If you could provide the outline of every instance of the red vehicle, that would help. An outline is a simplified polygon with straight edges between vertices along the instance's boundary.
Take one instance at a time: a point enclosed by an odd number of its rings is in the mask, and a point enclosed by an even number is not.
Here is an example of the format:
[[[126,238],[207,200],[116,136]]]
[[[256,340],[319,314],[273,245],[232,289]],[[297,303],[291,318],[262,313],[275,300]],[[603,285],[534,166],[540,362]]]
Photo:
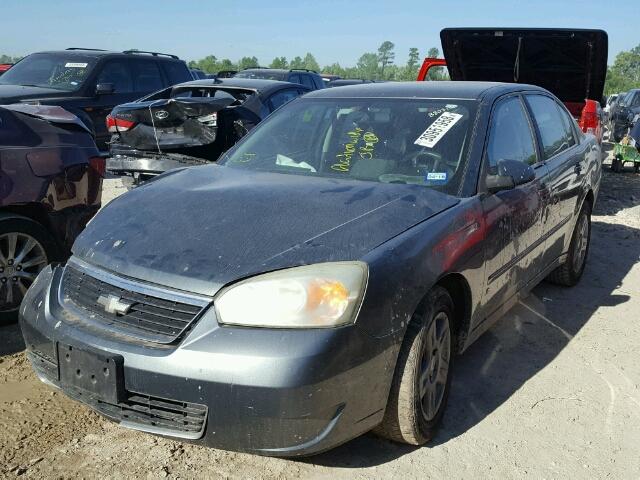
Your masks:
[[[10,63],[0,63],[0,75],[1,75],[11,68],[14,65]]]
[[[600,142],[602,138],[602,111],[599,103],[603,95],[607,67],[608,41],[607,33],[601,30],[565,29],[543,29],[449,28],[441,30],[440,35],[445,59],[425,58],[418,76],[419,81],[427,80],[430,68],[447,66],[451,80],[486,81],[533,84],[547,89],[558,97],[576,119],[583,132],[594,134]]]

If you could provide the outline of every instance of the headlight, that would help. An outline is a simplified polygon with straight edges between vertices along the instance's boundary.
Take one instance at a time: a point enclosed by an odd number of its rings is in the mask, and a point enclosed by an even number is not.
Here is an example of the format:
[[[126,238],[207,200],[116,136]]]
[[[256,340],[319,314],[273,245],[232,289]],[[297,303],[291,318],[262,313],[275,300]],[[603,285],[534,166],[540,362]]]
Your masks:
[[[365,291],[368,277],[368,266],[362,262],[334,262],[292,268],[256,276],[224,289],[214,303],[220,324],[278,328],[321,328],[334,327],[354,323]]]

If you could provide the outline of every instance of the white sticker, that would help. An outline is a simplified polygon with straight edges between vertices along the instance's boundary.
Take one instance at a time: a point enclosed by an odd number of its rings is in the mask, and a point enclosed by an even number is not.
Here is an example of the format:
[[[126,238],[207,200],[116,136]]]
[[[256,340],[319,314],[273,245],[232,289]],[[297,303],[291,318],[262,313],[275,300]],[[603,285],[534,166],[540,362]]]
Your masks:
[[[430,148],[433,148],[444,135],[463,117],[463,115],[449,112],[445,112],[432,123],[416,140],[414,144]]]
[[[431,172],[427,173],[426,179],[432,181],[446,181],[447,177],[447,173],[445,172]]]
[[[69,62],[65,64],[66,69],[67,68],[86,68],[88,64],[89,63],[77,63]]]

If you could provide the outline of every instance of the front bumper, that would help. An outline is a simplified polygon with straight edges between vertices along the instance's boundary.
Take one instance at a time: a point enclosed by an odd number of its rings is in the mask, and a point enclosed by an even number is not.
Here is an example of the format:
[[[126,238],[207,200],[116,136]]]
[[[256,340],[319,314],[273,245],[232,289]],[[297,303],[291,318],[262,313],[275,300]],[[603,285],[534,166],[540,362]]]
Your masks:
[[[62,307],[58,294],[63,267],[48,268],[43,271],[27,294],[21,308],[20,321],[30,361],[41,379],[126,427],[183,439],[218,448],[279,456],[311,455],[332,448],[369,430],[381,421],[386,403],[398,348],[391,338],[375,339],[357,325],[335,329],[301,331],[219,327],[213,308],[206,310],[193,329],[176,345],[157,345],[135,342],[84,327],[75,312]],[[69,345],[81,350],[88,349],[122,357],[125,397],[120,403],[110,402],[66,384],[61,379],[59,366],[61,345]]]

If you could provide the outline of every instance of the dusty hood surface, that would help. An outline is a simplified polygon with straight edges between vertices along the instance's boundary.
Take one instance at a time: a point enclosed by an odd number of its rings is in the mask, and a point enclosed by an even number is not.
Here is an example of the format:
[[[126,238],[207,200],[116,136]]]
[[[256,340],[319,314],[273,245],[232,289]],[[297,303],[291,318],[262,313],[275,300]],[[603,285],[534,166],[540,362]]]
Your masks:
[[[173,171],[116,199],[95,217],[74,244],[73,253],[83,260],[129,277],[197,293],[212,295],[224,284],[260,272],[316,262],[358,259],[377,246],[414,225],[456,204],[458,199],[421,186],[386,184],[246,171],[218,165],[208,165]]]
[[[598,30],[560,29],[512,29],[490,28],[447,28],[440,33],[445,60],[452,80],[489,81],[533,84],[547,89],[564,102],[583,102],[586,98],[598,101],[602,98],[607,68],[608,37],[605,31]]]

